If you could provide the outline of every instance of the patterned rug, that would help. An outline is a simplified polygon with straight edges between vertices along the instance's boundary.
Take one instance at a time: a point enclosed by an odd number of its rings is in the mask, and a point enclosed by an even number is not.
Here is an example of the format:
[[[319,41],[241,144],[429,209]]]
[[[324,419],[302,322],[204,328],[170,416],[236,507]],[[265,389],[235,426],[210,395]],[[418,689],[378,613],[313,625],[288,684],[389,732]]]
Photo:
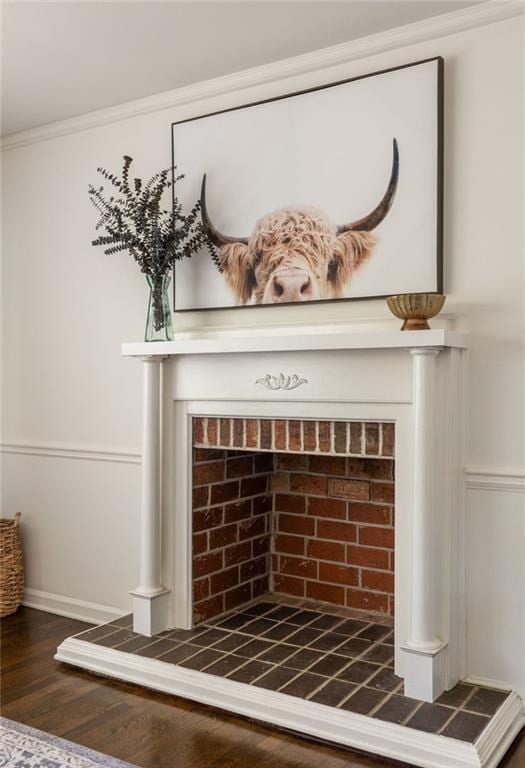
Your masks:
[[[48,734],[25,725],[0,717],[0,768],[137,768],[132,765],[60,738]]]

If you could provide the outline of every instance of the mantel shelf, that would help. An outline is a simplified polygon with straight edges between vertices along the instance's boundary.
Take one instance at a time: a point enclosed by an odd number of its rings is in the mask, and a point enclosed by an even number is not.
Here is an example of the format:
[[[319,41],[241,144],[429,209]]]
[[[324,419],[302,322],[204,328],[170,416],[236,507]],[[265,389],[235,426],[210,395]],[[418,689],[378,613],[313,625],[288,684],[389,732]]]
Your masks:
[[[376,331],[358,332],[345,329],[321,328],[305,328],[300,331],[267,333],[266,335],[225,333],[218,335],[183,335],[172,342],[153,342],[123,343],[121,353],[125,356],[143,357],[158,356],[162,357],[201,354],[213,354],[299,351],[401,349],[428,347],[447,348],[468,348],[468,335],[459,332],[442,329],[435,329],[424,331]]]

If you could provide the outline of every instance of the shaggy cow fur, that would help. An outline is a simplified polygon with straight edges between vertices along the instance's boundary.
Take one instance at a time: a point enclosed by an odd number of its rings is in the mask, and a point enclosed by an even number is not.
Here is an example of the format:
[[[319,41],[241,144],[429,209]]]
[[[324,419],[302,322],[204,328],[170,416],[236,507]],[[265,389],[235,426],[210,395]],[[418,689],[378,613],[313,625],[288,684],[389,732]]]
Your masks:
[[[246,304],[252,301],[257,304],[266,303],[265,291],[276,272],[288,268],[298,268],[305,271],[311,278],[317,298],[323,299],[340,297],[353,272],[369,257],[376,242],[375,238],[370,232],[350,231],[337,235],[336,225],[318,208],[282,208],[263,217],[257,222],[247,245],[238,242],[221,245],[219,251],[219,265],[229,286],[235,294],[239,304]]]

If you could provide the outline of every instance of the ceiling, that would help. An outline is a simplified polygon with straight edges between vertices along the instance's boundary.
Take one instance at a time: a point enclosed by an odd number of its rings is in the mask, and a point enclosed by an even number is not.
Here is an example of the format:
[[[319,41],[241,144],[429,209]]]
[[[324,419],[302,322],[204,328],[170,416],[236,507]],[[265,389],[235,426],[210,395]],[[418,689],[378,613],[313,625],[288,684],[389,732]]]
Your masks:
[[[2,2],[2,135],[12,133],[251,67],[325,47],[473,5],[475,1],[422,0],[292,1],[182,2]]]

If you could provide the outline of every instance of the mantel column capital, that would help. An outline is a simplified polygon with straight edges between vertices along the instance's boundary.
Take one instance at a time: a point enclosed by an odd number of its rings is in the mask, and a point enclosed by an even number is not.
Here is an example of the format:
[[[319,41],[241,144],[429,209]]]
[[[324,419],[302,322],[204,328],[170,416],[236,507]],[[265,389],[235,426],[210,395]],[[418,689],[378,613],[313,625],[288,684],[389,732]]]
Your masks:
[[[408,349],[408,350],[411,355],[416,356],[426,356],[435,357],[445,348],[441,347],[412,347]]]

